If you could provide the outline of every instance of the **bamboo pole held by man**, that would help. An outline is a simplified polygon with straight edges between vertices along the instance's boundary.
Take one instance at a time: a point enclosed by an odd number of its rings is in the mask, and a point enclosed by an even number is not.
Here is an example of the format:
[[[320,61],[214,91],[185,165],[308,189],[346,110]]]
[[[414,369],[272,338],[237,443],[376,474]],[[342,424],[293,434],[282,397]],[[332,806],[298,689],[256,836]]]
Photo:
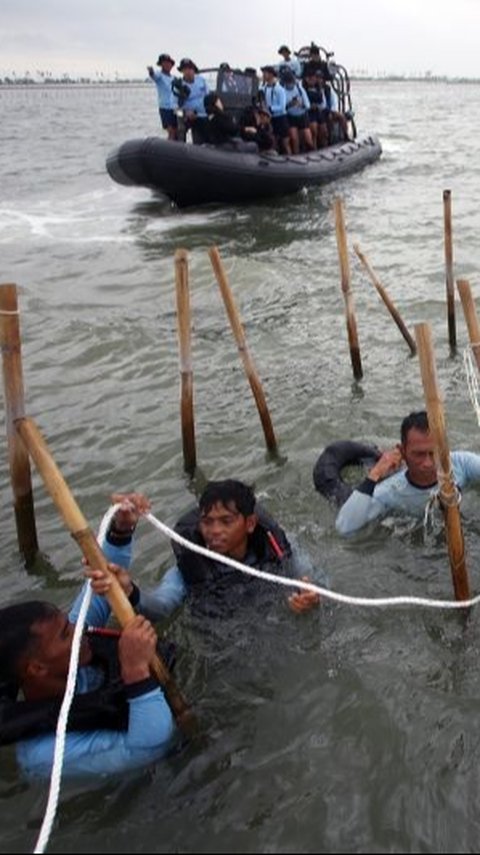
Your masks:
[[[468,330],[471,348],[476,361],[477,368],[480,372],[480,325],[471,289],[470,283],[466,280],[457,280],[457,285]]]
[[[455,354],[457,345],[456,334],[455,308],[454,287],[453,262],[452,221],[451,190],[443,190],[443,197],[444,219],[444,244],[445,256],[447,309],[449,342],[451,353]]]
[[[362,380],[363,374],[354,307],[353,293],[351,289],[351,281],[346,232],[342,200],[337,197],[334,202],[334,207],[337,244],[341,277],[341,287],[344,298],[347,330],[351,362],[355,380]]]
[[[221,293],[232,330],[237,343],[239,353],[241,357],[248,380],[250,384],[262,425],[268,450],[275,453],[277,449],[277,443],[268,407],[260,379],[248,347],[245,334],[237,306],[235,302],[219,252],[215,246],[209,250],[209,256]]]
[[[28,454],[15,429],[14,420],[24,416],[24,390],[22,366],[20,325],[16,284],[2,284],[0,288],[0,340],[2,355],[3,374],[5,398],[5,414],[10,478],[13,492],[14,508],[19,548],[25,559],[27,566],[32,564],[38,550],[38,543],[35,519],[30,461]]]
[[[433,436],[435,447],[435,455],[439,486],[439,497],[445,520],[446,536],[455,597],[457,601],[469,600],[470,596],[469,582],[465,562],[465,552],[463,532],[459,508],[459,494],[453,478],[448,441],[446,434],[443,403],[439,391],[430,324],[422,323],[415,326],[415,331],[430,432]]]
[[[181,383],[181,403],[180,407],[184,466],[188,473],[193,474],[196,467],[196,449],[194,415],[193,392],[192,354],[191,343],[191,319],[188,269],[188,256],[186,250],[178,249],[175,253],[175,275],[176,285],[177,319]]]
[[[356,254],[364,268],[368,274],[372,283],[376,289],[387,308],[410,349],[412,356],[416,354],[416,345],[414,340],[400,314],[384,287],[381,283],[358,244],[354,244],[353,247]]]
[[[15,426],[37,469],[43,480],[44,484],[66,525],[90,566],[108,573],[111,578],[111,586],[107,598],[114,614],[122,627],[128,624],[135,615],[133,608],[114,574],[110,572],[107,561],[94,535],[53,458],[47,445],[34,421],[29,418],[16,419]],[[166,666],[156,654],[151,664],[152,671],[164,689],[165,696],[180,727],[188,728],[192,721],[192,714]]]

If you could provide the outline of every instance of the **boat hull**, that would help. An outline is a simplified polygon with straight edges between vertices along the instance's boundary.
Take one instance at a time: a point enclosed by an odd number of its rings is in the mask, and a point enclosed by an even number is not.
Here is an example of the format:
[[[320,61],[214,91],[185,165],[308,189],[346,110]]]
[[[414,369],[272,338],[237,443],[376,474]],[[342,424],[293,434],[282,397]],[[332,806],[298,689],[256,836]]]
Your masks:
[[[293,193],[304,187],[323,184],[354,172],[377,160],[381,153],[381,145],[377,138],[370,136],[336,145],[315,152],[294,156],[252,153],[210,146],[198,146],[169,141],[154,137],[126,141],[107,156],[106,167],[111,179],[123,185],[145,187],[165,195],[180,207],[212,203],[239,203]]]

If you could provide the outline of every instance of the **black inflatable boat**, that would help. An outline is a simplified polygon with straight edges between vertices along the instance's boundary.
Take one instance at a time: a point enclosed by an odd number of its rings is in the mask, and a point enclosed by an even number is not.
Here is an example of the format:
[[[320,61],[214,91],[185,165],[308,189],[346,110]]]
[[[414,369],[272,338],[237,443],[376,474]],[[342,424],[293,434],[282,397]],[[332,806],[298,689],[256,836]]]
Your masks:
[[[337,144],[315,152],[294,156],[251,153],[228,148],[172,142],[155,137],[129,140],[108,155],[106,164],[107,170],[112,179],[121,184],[145,187],[165,195],[181,207],[215,202],[224,203],[238,203],[297,192],[304,187],[323,184],[358,170],[378,159],[382,151],[378,138],[368,137]]]

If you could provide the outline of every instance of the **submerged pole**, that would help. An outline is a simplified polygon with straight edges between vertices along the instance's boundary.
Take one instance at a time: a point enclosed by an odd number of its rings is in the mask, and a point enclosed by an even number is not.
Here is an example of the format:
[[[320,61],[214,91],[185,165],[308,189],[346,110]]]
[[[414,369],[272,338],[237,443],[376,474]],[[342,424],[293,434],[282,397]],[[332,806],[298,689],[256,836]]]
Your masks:
[[[5,403],[5,413],[10,477],[13,494],[15,518],[19,548],[25,559],[27,565],[32,564],[38,551],[38,543],[35,518],[30,462],[28,454],[15,429],[14,420],[25,415],[23,374],[22,367],[21,344],[17,289],[15,284],[2,284],[0,288],[0,337],[2,356]]]
[[[46,488],[71,534],[91,567],[100,569],[110,574],[111,584],[107,598],[114,614],[121,626],[127,625],[135,615],[133,608],[114,574],[110,572],[107,561],[95,537],[54,460],[47,445],[34,421],[28,418],[16,419],[15,426],[21,438],[33,460]],[[151,669],[164,690],[165,696],[180,727],[187,726],[191,721],[191,713],[165,664],[157,654],[151,662]]]
[[[244,330],[240,317],[219,252],[215,246],[209,249],[209,255],[225,306],[227,314],[252,391],[260,418],[265,437],[266,444],[269,451],[277,452],[277,442],[262,385],[253,360],[249,351]]]
[[[191,320],[188,267],[188,256],[186,250],[178,249],[175,253],[175,270],[177,313],[177,322],[181,383],[181,401],[180,408],[184,467],[186,472],[193,474],[196,467],[196,451],[193,394],[192,352],[191,345]]]
[[[480,326],[471,289],[470,283],[466,280],[457,280],[457,285],[468,330],[471,348],[476,361],[478,370],[480,371]]]
[[[354,307],[353,294],[351,288],[351,281],[346,232],[342,200],[337,197],[334,202],[334,207],[337,243],[341,276],[341,286],[345,304],[346,322],[351,361],[355,380],[362,380],[363,374]]]
[[[376,289],[391,315],[406,342],[410,349],[412,356],[416,354],[416,345],[414,340],[402,318],[399,312],[375,273],[358,244],[354,244],[353,247],[356,254],[369,276],[372,283]]]
[[[448,321],[448,330],[450,350],[452,355],[455,354],[457,345],[456,336],[455,306],[454,291],[453,260],[452,217],[451,190],[443,190],[443,197],[444,221],[444,244],[446,276],[447,313]]]
[[[459,508],[459,493],[454,481],[446,432],[443,405],[439,391],[430,324],[423,323],[415,325],[415,331],[429,425],[434,441],[439,488],[439,497],[445,521],[447,543],[455,597],[457,601],[470,599],[469,581],[465,563],[465,552],[463,532]]]

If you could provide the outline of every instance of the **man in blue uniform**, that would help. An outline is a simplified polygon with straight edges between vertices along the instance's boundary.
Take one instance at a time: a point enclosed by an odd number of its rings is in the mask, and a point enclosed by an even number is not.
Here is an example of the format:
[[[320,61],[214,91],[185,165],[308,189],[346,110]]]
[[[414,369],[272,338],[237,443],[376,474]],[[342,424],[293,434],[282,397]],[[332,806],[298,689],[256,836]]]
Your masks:
[[[205,97],[209,92],[209,87],[203,76],[199,74],[196,64],[190,58],[183,58],[178,67],[183,76],[185,97],[182,97],[181,106],[184,113],[186,131],[191,130],[193,144],[201,144],[208,141],[208,120],[204,102]]]
[[[177,564],[166,572],[159,586],[151,591],[140,591],[123,568],[128,569],[131,560],[133,532],[141,509],[145,510],[149,503],[140,493],[126,496],[112,496],[113,501],[121,500],[125,503],[115,516],[107,536],[108,557],[118,565],[118,579],[133,606],[153,620],[165,619],[189,597],[191,607],[198,612],[221,615],[258,600],[267,585],[272,589],[271,583],[264,583],[224,564],[221,560],[208,559],[186,548],[173,544]],[[176,531],[188,540],[253,567],[291,576],[297,573],[290,545],[283,530],[256,501],[253,490],[243,482],[228,479],[224,481],[209,482],[200,499],[198,506],[181,517],[176,526]],[[292,594],[288,599],[289,608],[296,613],[307,612],[319,603],[318,595],[307,590]],[[87,571],[96,594],[107,594],[111,581],[102,571]]]
[[[401,512],[421,517],[431,496],[439,490],[434,454],[434,441],[429,429],[427,412],[411,412],[403,421],[401,427],[401,443],[391,450],[384,452],[369,472],[368,477],[355,489],[339,511],[336,521],[336,530],[343,535],[351,535],[375,519],[380,519],[390,512]],[[455,482],[460,489],[470,484],[480,484],[480,455],[469,452],[458,451],[451,454],[451,460]]]
[[[173,140],[177,140],[177,121],[176,110],[178,106],[177,99],[172,88],[172,84],[175,79],[172,75],[171,72],[175,62],[170,55],[166,53],[159,54],[157,65],[159,69],[158,71],[151,66],[147,66],[147,70],[150,77],[156,85],[160,118],[162,123],[162,127],[167,131],[168,139]]]
[[[103,636],[101,630],[110,615],[110,609],[104,597],[94,596],[86,620],[94,628],[82,640],[77,681],[66,740],[63,773],[69,777],[123,772],[148,765],[164,756],[170,746],[175,727],[171,711],[157,682],[151,678],[149,666],[156,649],[157,635],[146,617],[137,614],[118,637]],[[66,686],[75,623],[81,603],[78,599],[68,616],[53,605],[40,601],[32,601],[0,609],[0,745],[15,741],[19,765],[28,776],[47,777],[51,771],[55,742],[55,729],[60,705]],[[20,691],[24,700],[16,700]]]

